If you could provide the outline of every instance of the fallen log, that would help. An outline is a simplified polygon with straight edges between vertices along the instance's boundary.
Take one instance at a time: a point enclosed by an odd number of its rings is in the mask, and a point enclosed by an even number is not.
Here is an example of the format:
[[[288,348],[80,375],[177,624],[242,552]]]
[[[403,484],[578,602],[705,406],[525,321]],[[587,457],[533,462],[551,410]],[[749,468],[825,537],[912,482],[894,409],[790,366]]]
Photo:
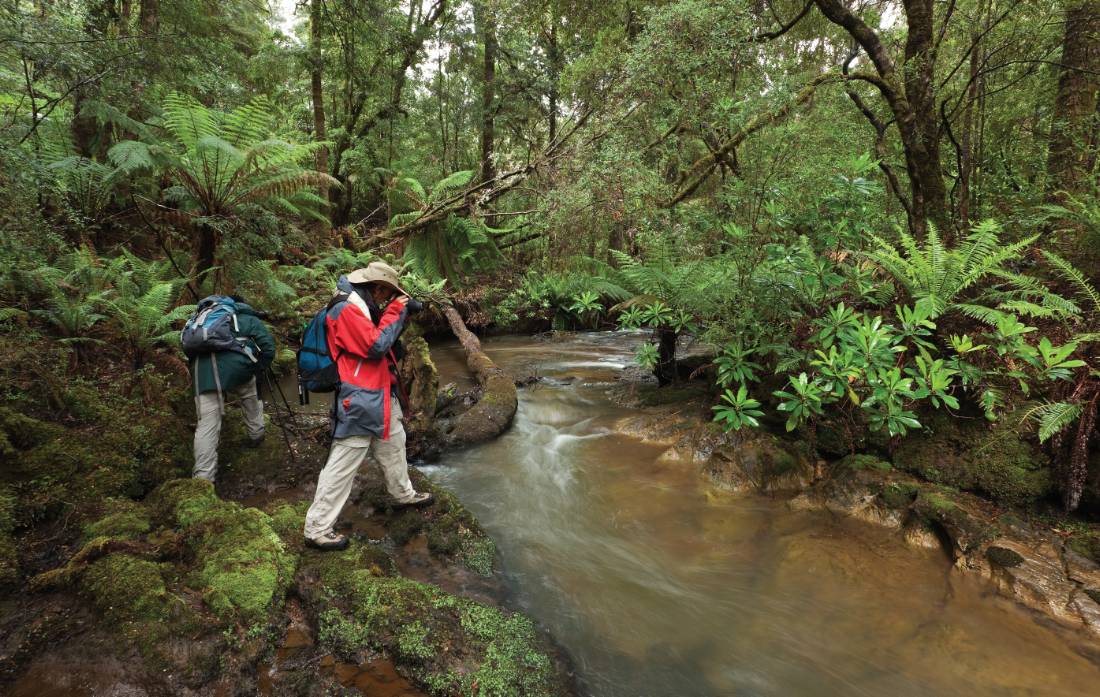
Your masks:
[[[454,306],[443,306],[443,312],[454,334],[462,346],[466,355],[467,365],[481,388],[480,398],[470,409],[456,417],[449,427],[445,435],[449,445],[468,445],[489,440],[503,433],[510,425],[516,413],[518,402],[517,392],[513,377],[494,363],[483,351],[478,337],[468,330],[461,316]]]

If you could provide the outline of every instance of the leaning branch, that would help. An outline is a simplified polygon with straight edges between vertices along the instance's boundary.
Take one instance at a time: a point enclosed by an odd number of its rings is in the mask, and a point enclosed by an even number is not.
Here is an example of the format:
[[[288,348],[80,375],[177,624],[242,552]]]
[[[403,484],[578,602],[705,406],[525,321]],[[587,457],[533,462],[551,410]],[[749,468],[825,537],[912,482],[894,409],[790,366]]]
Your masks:
[[[566,145],[572,136],[586,124],[593,110],[589,110],[580,116],[571,129],[565,132],[546,148],[540,157],[523,166],[499,174],[464,190],[427,208],[415,219],[403,225],[390,229],[378,237],[384,239],[392,239],[406,237],[445,219],[449,216],[465,214],[489,204],[524,182],[528,176],[564,154]]]
[[[776,123],[787,117],[795,107],[809,101],[819,86],[840,79],[836,73],[822,73],[800,90],[796,97],[782,106],[777,110],[760,114],[751,119],[734,135],[694,163],[683,177],[676,193],[665,207],[673,207],[694,193],[697,188],[711,175],[723,158],[737,147],[749,136],[765,127]]]

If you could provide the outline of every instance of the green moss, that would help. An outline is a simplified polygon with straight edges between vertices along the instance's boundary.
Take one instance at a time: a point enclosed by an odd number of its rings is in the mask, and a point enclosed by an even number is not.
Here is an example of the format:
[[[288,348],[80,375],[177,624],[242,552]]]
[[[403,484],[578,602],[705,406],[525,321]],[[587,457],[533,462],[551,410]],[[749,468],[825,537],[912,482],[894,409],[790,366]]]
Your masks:
[[[171,615],[170,604],[176,602],[168,593],[158,564],[123,553],[113,553],[91,563],[83,573],[82,586],[92,597],[97,607],[112,622],[120,625],[136,623],[166,623]]]
[[[949,499],[938,493],[929,491],[922,494],[922,500],[935,511],[939,513],[946,513],[957,509],[957,504]]]
[[[192,544],[196,555],[196,569],[193,576],[203,590],[204,601],[224,620],[240,619],[248,623],[261,622],[273,608],[280,606],[296,567],[296,560],[273,528],[269,517],[257,509],[241,507],[224,501],[211,515],[189,529],[189,535],[198,535]]]
[[[529,619],[447,594],[436,587],[401,578],[387,578],[361,572],[334,573],[336,564],[322,569],[322,581],[330,598],[345,610],[330,607],[320,613],[320,638],[323,646],[348,657],[368,648],[389,653],[399,665],[433,690],[446,693],[541,696],[560,694],[553,665]]]
[[[466,567],[483,576],[491,576],[494,570],[496,553],[495,543],[488,537],[467,539],[462,548],[462,560]]]
[[[981,493],[1001,503],[1015,505],[1032,503],[1049,495],[1052,490],[1052,477],[1048,459],[1026,442],[1007,424],[1001,424],[994,431],[978,420],[965,420],[939,413],[931,419],[929,432],[913,434],[901,442],[894,456],[894,463],[899,469],[916,474],[932,482]]]
[[[986,551],[986,556],[992,563],[1005,568],[1012,568],[1021,565],[1024,561],[1024,557],[1012,550],[1007,548],[995,546],[990,546]]]
[[[848,455],[838,462],[837,467],[840,469],[848,469],[857,471],[866,470],[884,472],[890,471],[893,467],[887,462],[874,456],[862,454],[856,454],[852,455]]]
[[[276,530],[273,519],[261,511],[218,499],[210,483],[200,479],[180,479],[165,483],[152,496],[152,504],[166,523],[177,528],[195,558],[194,569],[187,580],[202,591],[204,602],[224,621],[261,622],[272,609],[280,605],[296,568],[296,558]],[[280,518],[284,525],[293,513],[292,509]]]
[[[916,485],[907,483],[890,483],[879,493],[879,497],[887,507],[894,509],[902,509],[908,507],[914,500],[918,492],[918,488]]]
[[[305,516],[311,503],[308,499],[291,504],[287,503],[276,505],[270,513],[272,527],[288,547],[297,549],[302,545]]]
[[[132,538],[139,537],[149,532],[151,528],[149,517],[142,506],[135,502],[123,499],[113,499],[108,501],[105,515],[95,521],[84,526],[84,539],[88,540],[97,537]]]
[[[210,516],[221,503],[215,494],[213,484],[201,479],[188,478],[169,481],[164,484],[153,493],[150,499],[159,516],[171,525],[185,528],[200,522]]]
[[[423,529],[425,525],[425,520],[421,513],[415,510],[406,510],[388,521],[386,528],[387,534],[396,545],[403,546]]]
[[[431,658],[439,649],[431,644],[428,636],[429,630],[418,620],[400,627],[396,633],[398,654],[407,659],[424,659]]]
[[[15,455],[17,451],[27,450],[43,444],[59,436],[65,430],[55,425],[40,421],[7,407],[0,406],[0,457]]]
[[[1077,553],[1100,564],[1100,532],[1081,532],[1072,536],[1068,541],[1068,546]]]

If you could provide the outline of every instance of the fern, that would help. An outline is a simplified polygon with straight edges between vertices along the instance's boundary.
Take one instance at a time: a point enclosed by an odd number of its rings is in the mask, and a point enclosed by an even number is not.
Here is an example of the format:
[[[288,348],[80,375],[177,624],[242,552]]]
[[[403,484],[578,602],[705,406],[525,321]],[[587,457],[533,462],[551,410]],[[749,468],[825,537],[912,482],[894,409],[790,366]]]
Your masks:
[[[1025,420],[1031,420],[1038,424],[1040,442],[1045,442],[1055,435],[1077,422],[1083,412],[1084,406],[1081,402],[1049,402],[1029,410],[1025,415]]]
[[[1100,293],[1086,278],[1083,273],[1066,260],[1052,252],[1044,250],[1043,255],[1051,265],[1065,280],[1071,284],[1080,298],[1092,307],[1090,313],[1100,313]]]
[[[932,319],[954,308],[987,322],[973,302],[958,304],[964,295],[988,276],[1007,275],[1003,267],[1007,262],[1020,257],[1024,249],[1034,242],[1038,235],[1031,236],[1009,245],[1002,245],[999,239],[1000,227],[993,221],[980,222],[958,247],[951,249],[945,247],[934,227],[930,226],[925,243],[920,246],[906,230],[899,233],[901,249],[874,234],[870,236],[877,246],[875,251],[866,253],[867,257],[876,262],[902,285],[918,304],[928,310]],[[1023,301],[1024,297],[1013,297],[1010,301]],[[1027,308],[1034,310],[1034,304]]]

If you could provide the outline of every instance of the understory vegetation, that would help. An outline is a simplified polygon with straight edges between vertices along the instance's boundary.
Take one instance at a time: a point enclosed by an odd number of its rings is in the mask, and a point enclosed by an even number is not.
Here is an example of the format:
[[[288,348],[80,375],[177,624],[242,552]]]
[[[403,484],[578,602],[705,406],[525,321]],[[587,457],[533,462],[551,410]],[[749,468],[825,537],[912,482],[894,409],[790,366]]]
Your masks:
[[[268,314],[286,367],[305,323],[330,295],[339,275],[381,258],[402,268],[407,287],[434,306],[423,318],[425,332],[448,332],[440,307],[453,306],[471,328],[495,332],[621,329],[647,333],[636,360],[663,386],[704,380],[721,429],[787,432],[830,460],[870,452],[939,485],[964,489],[1073,527],[1094,525],[1100,514],[1100,205],[1096,196],[1100,121],[1100,2],[851,2],[820,0],[602,2],[312,0],[295,3],[71,0],[4,4],[0,76],[0,586],[13,590],[103,536],[117,541],[79,567],[73,586],[102,604],[113,574],[149,579],[129,604],[143,611],[110,618],[133,635],[165,613],[257,623],[296,572],[265,515],[225,502],[206,507],[268,537],[256,577],[240,578],[211,550],[222,534],[198,520],[188,553],[209,559],[189,577],[202,600],[176,609],[148,531],[169,525],[127,508],[189,472],[192,402],[177,330],[202,296],[235,292]],[[529,653],[532,628],[387,573],[347,580],[395,603],[433,603],[458,619],[497,662],[463,675],[444,672],[416,620],[379,618],[373,605],[332,581],[343,606],[323,626],[334,644],[395,652],[439,693],[506,694],[505,683],[548,692],[546,657]],[[492,548],[464,552],[482,569],[492,569]],[[507,624],[503,645],[482,628]]]

